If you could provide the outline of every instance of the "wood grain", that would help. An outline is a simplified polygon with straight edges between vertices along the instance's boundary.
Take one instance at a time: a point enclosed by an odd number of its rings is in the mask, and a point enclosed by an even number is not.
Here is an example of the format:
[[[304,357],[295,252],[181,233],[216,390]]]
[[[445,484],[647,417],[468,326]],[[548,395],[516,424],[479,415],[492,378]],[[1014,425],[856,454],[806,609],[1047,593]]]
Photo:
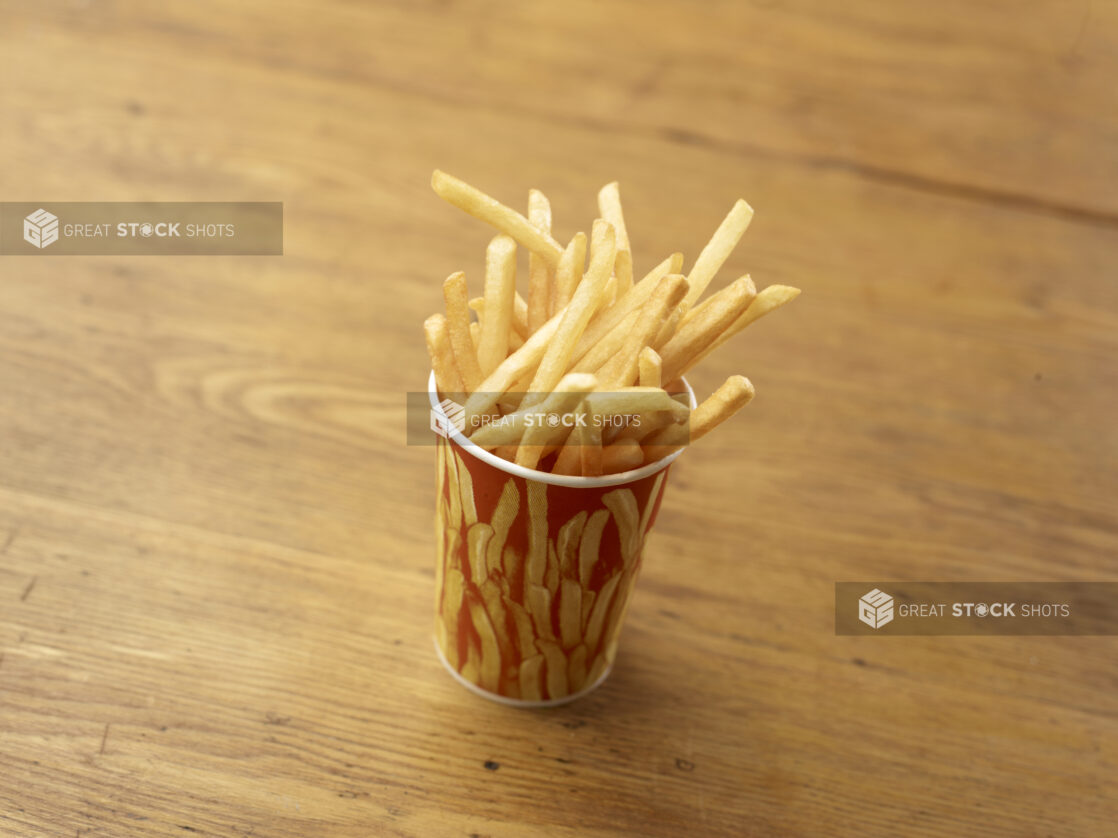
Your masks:
[[[19,836],[253,836],[1106,835],[1118,812],[1116,651],[1113,638],[835,638],[832,583],[849,579],[1113,579],[1117,577],[1118,229],[1115,69],[1118,22],[1113,4],[816,2],[511,4],[284,2],[4,4],[0,43],[3,200],[284,200],[285,256],[235,258],[0,258],[0,834]],[[488,229],[439,202],[427,184],[437,166],[521,206],[534,185],[551,198],[557,240],[589,228],[599,187],[619,179],[638,275],[676,249],[691,263],[733,200],[746,197],[758,215],[715,286],[741,274],[804,288],[802,298],[713,355],[691,378],[701,395],[737,372],[757,385],[756,401],[674,466],[612,677],[591,697],[555,712],[511,712],[470,695],[444,674],[431,648],[434,448],[404,446],[404,393],[425,386],[421,319],[441,305],[440,280],[460,268],[479,294]]]

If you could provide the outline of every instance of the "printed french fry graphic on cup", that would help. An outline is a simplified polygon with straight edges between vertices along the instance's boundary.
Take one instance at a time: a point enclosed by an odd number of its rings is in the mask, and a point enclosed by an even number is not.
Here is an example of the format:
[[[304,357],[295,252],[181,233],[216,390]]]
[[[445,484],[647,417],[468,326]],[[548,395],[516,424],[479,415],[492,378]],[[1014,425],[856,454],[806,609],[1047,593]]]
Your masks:
[[[643,548],[660,503],[671,458],[656,467],[633,471],[633,481],[578,479],[564,485],[537,480],[514,472],[532,473],[507,463],[505,469],[482,459],[453,439],[437,440],[437,497],[436,644],[447,667],[468,685],[495,699],[519,703],[555,703],[576,698],[596,686],[608,674],[641,564]]]

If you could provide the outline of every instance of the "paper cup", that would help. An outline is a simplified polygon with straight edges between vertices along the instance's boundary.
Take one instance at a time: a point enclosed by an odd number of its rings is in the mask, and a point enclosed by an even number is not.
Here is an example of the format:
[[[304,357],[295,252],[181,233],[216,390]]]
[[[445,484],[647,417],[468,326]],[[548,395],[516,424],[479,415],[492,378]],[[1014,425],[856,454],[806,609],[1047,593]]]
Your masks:
[[[567,703],[591,691],[607,677],[615,656],[618,638],[640,569],[644,544],[659,508],[669,467],[680,451],[633,471],[593,478],[557,475],[524,468],[488,453],[454,430],[437,440],[436,540],[437,544],[435,646],[445,667],[461,684],[487,698],[516,706],[541,707]],[[432,373],[428,388],[431,410],[445,420]],[[695,396],[684,381],[693,408]],[[449,420],[439,426],[453,428]]]

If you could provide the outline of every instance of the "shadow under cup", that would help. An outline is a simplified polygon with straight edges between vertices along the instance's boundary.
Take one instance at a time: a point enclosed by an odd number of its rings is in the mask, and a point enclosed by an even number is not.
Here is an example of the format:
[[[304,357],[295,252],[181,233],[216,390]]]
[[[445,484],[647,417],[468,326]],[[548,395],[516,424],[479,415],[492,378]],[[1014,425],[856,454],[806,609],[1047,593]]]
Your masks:
[[[643,547],[661,502],[669,467],[680,451],[633,471],[593,478],[557,475],[523,468],[486,452],[455,431],[451,437],[437,439],[436,541],[437,545],[435,643],[442,662],[459,682],[489,699],[520,706],[551,706],[571,701],[589,692],[605,679],[613,663],[619,635],[641,565]],[[432,410],[440,411],[433,374],[428,386]]]

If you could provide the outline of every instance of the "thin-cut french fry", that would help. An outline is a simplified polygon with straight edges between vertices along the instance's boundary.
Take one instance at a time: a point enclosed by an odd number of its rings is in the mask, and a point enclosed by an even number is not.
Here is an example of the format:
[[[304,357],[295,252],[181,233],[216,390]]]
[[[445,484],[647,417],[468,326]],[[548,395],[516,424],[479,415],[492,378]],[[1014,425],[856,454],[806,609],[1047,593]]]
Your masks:
[[[491,241],[487,250],[485,281],[485,315],[482,321],[478,351],[478,360],[482,374],[486,376],[492,373],[507,356],[509,351],[509,335],[512,324],[515,290],[516,249],[514,240],[508,236],[498,235]]]
[[[503,395],[524,375],[534,371],[561,322],[563,311],[560,311],[529,337],[521,348],[509,355],[479,386],[477,390],[469,397],[464,406],[467,428],[471,427],[474,417],[489,413]]]
[[[663,364],[663,376],[669,379],[678,377],[691,367],[702,351],[708,346],[750,307],[757,294],[754,284],[749,276],[745,275],[723,289],[685,316],[677,334],[659,350]]]
[[[600,313],[590,324],[580,340],[572,357],[574,363],[580,361],[604,336],[612,331],[631,312],[640,308],[647,300],[662,278],[672,273],[679,273],[683,258],[682,253],[674,253],[654,268],[606,310]]]
[[[575,290],[582,280],[587,247],[587,239],[585,233],[577,232],[562,254],[555,271],[555,277],[551,287],[549,310],[553,315],[563,309],[572,299]]]
[[[480,334],[480,324],[476,321],[469,323],[469,332],[472,344],[475,348]]]
[[[614,271],[618,277],[618,296],[628,291],[633,285],[631,248],[623,215],[618,182],[612,182],[601,189],[598,194],[598,204],[601,217],[611,224],[615,228],[618,253]]]
[[[633,384],[637,376],[639,352],[654,338],[687,291],[687,284],[681,275],[669,275],[660,281],[648,301],[640,310],[640,315],[626,337],[619,351],[598,374],[601,388],[625,387]]]
[[[677,421],[683,421],[691,414],[687,407],[674,399],[663,389],[634,386],[623,387],[608,391],[600,390],[585,395],[585,401],[589,410],[599,416],[628,415],[638,415],[653,412],[667,412]]]
[[[730,377],[692,412],[688,428],[673,425],[656,432],[642,441],[647,460],[658,459],[689,442],[693,443],[704,436],[751,401],[755,393],[752,383],[743,376],[735,375]]]
[[[652,347],[646,347],[640,351],[638,359],[638,386],[660,388],[662,383],[662,358]]]
[[[530,250],[528,258],[529,290],[527,304],[527,317],[529,333],[533,332],[545,323],[549,316],[551,285],[550,269],[546,260]],[[528,221],[544,233],[550,234],[552,219],[550,205],[545,195],[538,190],[533,189],[529,191],[528,214]]]
[[[745,201],[739,199],[724,219],[696,261],[688,277],[690,288],[685,299],[686,306],[691,307],[699,299],[719,269],[725,262],[742,237],[753,216],[753,210]]]
[[[705,349],[697,355],[687,369],[692,368],[734,335],[758,319],[794,299],[801,293],[798,288],[780,285],[771,285],[760,291],[743,314]]]
[[[674,336],[683,318],[683,306],[679,305],[670,315],[649,346],[657,351]]]
[[[570,366],[570,372],[593,372],[600,368],[604,365],[620,351],[628,334],[638,321],[641,314],[640,308],[631,311],[607,333],[579,360]]]
[[[643,462],[643,452],[637,440],[630,438],[623,438],[612,443],[602,449],[602,474],[611,474],[623,472],[640,467]]]
[[[559,244],[548,234],[541,231],[526,218],[509,207],[499,202],[477,189],[450,175],[437,170],[432,175],[432,188],[443,199],[496,228],[543,257],[553,269],[557,263],[561,252]]]
[[[448,334],[455,361],[464,383],[467,392],[472,392],[482,380],[483,376],[477,360],[477,349],[471,337],[466,278],[464,272],[455,272],[444,282],[443,287]]]
[[[584,477],[598,477],[603,473],[602,450],[602,430],[600,426],[593,423],[589,423],[575,430],[581,435],[578,444],[580,454],[581,472]]]
[[[598,384],[596,377],[581,373],[572,373],[565,376],[543,402],[534,406],[526,407],[484,424],[471,434],[471,440],[482,447],[487,448],[520,443],[531,422],[532,429],[539,429],[540,435],[529,440],[529,444],[545,444],[549,438],[548,434],[561,428],[552,428],[541,418],[551,414],[562,416],[568,413],[583,399],[584,395],[592,391]]]
[[[424,323],[425,340],[439,392],[444,395],[464,392],[464,384],[453,355],[445,315],[435,314],[427,318]]]
[[[605,221],[595,221],[592,234],[590,263],[586,276],[576,289],[553,339],[542,358],[522,405],[538,404],[558,383],[566,370],[572,354],[591,317],[602,303],[604,288],[613,267],[615,251],[613,228]]]
[[[604,528],[609,518],[609,512],[605,509],[598,509],[590,516],[583,531],[579,553],[579,579],[581,586],[585,589],[589,589],[595,567],[599,557],[600,543]]]

